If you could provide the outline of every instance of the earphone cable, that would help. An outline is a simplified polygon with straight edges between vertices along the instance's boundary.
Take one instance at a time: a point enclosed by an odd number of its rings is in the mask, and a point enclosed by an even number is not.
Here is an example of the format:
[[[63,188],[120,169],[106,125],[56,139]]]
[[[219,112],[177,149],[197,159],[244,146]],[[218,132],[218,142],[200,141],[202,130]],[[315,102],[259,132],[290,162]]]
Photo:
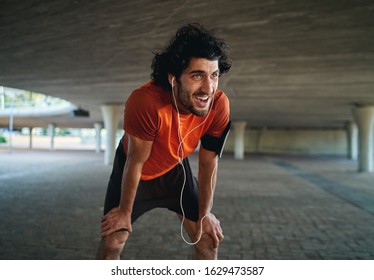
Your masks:
[[[214,96],[210,105],[209,111],[204,120],[204,121],[192,129],[182,138],[180,132],[180,124],[181,124],[179,111],[174,93],[174,77],[172,83],[172,92],[174,104],[177,112],[177,116],[178,128],[177,130],[179,143],[177,152],[178,162],[182,168],[184,177],[180,197],[180,205],[182,213],[182,219],[180,229],[180,233],[181,237],[186,244],[190,245],[194,245],[198,243],[201,239],[203,231],[203,222],[207,215],[203,216],[201,220],[200,227],[200,235],[198,239],[194,242],[190,242],[185,239],[183,232],[184,223],[185,219],[185,212],[183,206],[183,194],[186,182],[186,171],[184,165],[183,166],[184,152],[183,143],[187,136],[195,130],[206,122],[213,106]],[[217,164],[213,170],[210,182],[211,191],[213,194],[213,179],[217,170]],[[211,199],[209,213],[213,207],[213,199]]]

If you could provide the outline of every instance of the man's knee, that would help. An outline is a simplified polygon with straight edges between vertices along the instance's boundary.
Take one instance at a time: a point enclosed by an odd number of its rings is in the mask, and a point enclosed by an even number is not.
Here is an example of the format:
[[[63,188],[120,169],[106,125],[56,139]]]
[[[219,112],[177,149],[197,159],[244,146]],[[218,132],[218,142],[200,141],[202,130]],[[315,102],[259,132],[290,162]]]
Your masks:
[[[120,248],[122,249],[126,242],[129,235],[129,233],[127,232],[114,232],[103,239],[105,247],[109,249],[115,249]]]
[[[210,235],[203,233],[200,240],[195,246],[196,256],[199,260],[200,258],[205,259],[216,259],[218,254],[218,247],[215,247],[214,244],[212,237]]]
[[[109,235],[102,239],[101,245],[102,249],[102,258],[105,259],[117,259],[119,258],[121,253],[128,238],[129,234],[128,232],[116,232]]]

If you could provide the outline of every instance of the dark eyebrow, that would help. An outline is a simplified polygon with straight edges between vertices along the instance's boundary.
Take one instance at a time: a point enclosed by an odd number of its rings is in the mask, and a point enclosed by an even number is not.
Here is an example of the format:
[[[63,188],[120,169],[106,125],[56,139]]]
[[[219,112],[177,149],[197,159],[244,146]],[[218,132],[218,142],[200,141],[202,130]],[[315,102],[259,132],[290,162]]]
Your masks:
[[[202,74],[207,73],[205,71],[201,70],[192,70],[188,73],[191,74]],[[212,73],[212,74],[217,73],[219,74],[219,69],[217,69],[217,70]]]
[[[201,74],[206,72],[202,70],[201,70],[192,70],[188,73],[191,74]]]

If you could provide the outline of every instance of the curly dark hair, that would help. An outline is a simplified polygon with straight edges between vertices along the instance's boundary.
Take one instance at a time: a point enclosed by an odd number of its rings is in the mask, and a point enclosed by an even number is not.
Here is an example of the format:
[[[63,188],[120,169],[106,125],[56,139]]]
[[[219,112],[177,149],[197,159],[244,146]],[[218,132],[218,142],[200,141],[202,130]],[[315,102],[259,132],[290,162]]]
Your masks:
[[[175,36],[171,40],[168,46],[167,46],[160,52],[155,52],[151,67],[153,71],[151,77],[155,84],[171,90],[171,87],[168,80],[168,73],[173,74],[178,80],[182,73],[188,66],[191,58],[203,58],[211,60],[218,60],[218,63],[220,75],[229,71],[231,67],[231,60],[228,53],[228,47],[224,41],[216,37],[209,31],[199,24],[195,23],[191,24],[188,24],[179,28]]]

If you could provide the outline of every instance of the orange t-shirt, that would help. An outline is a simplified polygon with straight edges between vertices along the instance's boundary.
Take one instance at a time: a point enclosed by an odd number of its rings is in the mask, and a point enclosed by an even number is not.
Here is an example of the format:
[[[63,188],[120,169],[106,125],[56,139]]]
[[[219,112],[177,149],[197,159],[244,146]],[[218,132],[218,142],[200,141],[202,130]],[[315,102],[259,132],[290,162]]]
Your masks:
[[[160,176],[166,173],[178,164],[178,148],[180,144],[178,134],[178,114],[175,108],[173,98],[171,93],[155,85],[151,81],[138,89],[134,90],[127,100],[125,105],[124,124],[125,135],[124,140],[124,151],[127,152],[128,134],[135,136],[141,139],[153,142],[150,156],[144,164],[142,169],[141,180],[149,180]],[[194,151],[198,145],[200,138],[207,134],[217,137],[221,136],[229,121],[229,102],[227,97],[222,91],[217,90],[214,96],[214,102],[210,112],[207,116],[200,117],[193,114],[180,114],[180,136],[183,141],[183,155],[179,149],[179,157],[184,158]]]

